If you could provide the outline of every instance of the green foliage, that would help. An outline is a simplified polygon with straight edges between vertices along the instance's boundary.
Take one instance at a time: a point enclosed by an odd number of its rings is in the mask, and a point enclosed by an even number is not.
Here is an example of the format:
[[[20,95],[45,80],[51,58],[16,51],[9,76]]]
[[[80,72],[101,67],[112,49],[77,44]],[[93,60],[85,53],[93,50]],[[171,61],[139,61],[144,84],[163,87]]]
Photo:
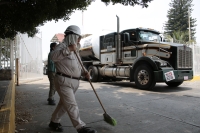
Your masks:
[[[54,20],[57,21],[62,18],[65,21],[70,19],[70,15],[76,10],[86,10],[86,7],[90,5],[93,0],[0,0],[0,38],[13,38],[18,32],[23,33],[28,33],[29,36],[32,36],[39,31],[35,28],[41,24],[42,26],[45,22]],[[147,7],[148,2],[150,2],[153,0],[102,0],[106,5],[110,3],[115,4],[119,3],[125,5],[130,5],[132,6],[139,5],[143,7]]]
[[[170,8],[168,11],[168,16],[167,14],[168,20],[165,24],[165,34],[169,34],[170,36],[177,37],[181,38],[182,41],[188,42],[189,40],[189,29],[188,31],[189,25],[189,14],[191,14],[193,10],[192,7],[193,6],[192,3],[193,0],[171,0],[171,3],[169,4]],[[191,17],[190,18],[191,39],[194,40],[195,40],[195,31],[196,23],[195,25],[196,19]],[[189,11],[188,13],[188,9],[190,9]]]
[[[148,7],[148,4],[146,4],[150,2],[154,0],[100,0],[103,2],[107,5],[111,2],[114,4],[112,5],[119,3],[126,6],[130,5],[131,6],[139,5],[143,7]]]
[[[183,32],[179,30],[178,31],[174,31],[172,34],[174,42],[185,44],[186,44],[187,40],[188,32]]]
[[[12,40],[8,39],[0,39],[0,47],[1,45],[0,50],[0,58],[2,58],[4,60],[8,60],[10,57],[10,41]]]

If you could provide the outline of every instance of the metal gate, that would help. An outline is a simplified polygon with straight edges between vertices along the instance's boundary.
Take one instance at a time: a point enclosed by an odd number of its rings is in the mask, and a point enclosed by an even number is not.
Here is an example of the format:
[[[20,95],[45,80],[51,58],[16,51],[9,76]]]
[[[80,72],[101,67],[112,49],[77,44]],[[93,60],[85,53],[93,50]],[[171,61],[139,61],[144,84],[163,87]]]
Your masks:
[[[13,39],[15,40],[7,39],[0,39],[0,69],[5,69],[3,70],[10,69],[15,73],[17,73],[18,71],[19,82],[21,82],[33,80],[38,79],[42,79],[43,75],[42,68],[43,70],[42,53],[42,39],[38,37],[28,37],[28,35],[26,34],[19,34]],[[16,72],[16,67],[19,70],[17,71]]]

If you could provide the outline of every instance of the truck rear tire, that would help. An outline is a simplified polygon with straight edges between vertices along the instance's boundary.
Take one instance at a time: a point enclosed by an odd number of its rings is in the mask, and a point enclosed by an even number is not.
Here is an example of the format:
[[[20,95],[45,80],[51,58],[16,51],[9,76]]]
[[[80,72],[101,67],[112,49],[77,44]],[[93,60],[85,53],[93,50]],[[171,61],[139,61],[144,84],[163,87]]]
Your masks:
[[[97,67],[98,69],[98,82],[101,82],[102,81],[102,77],[100,73],[100,71],[101,67]]]
[[[90,66],[88,69],[89,72],[91,69],[90,75],[91,79],[89,79],[93,82],[97,82],[99,78],[97,77],[99,76],[98,69],[96,66]]]
[[[150,89],[154,88],[154,87],[156,83],[154,76],[153,70],[152,70],[151,66],[150,66],[147,64],[143,64],[145,63],[138,65],[135,71],[134,76],[135,83],[138,88],[142,89],[146,89],[150,90]]]
[[[177,87],[183,83],[183,81],[178,81],[180,82],[165,82],[168,86],[173,87]]]

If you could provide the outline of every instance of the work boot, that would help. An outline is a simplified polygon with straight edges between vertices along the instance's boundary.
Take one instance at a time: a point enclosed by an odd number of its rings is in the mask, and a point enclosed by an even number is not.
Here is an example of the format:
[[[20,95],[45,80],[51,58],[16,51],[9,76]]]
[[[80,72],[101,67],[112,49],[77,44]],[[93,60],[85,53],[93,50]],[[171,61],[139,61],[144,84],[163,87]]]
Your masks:
[[[78,133],[97,133],[97,131],[96,130],[91,128],[92,127],[84,127],[84,126],[78,130]]]
[[[59,132],[63,132],[63,129],[61,124],[59,123],[55,123],[51,121],[49,125],[49,127],[55,131]]]
[[[55,100],[48,98],[47,100],[49,105],[56,105]]]

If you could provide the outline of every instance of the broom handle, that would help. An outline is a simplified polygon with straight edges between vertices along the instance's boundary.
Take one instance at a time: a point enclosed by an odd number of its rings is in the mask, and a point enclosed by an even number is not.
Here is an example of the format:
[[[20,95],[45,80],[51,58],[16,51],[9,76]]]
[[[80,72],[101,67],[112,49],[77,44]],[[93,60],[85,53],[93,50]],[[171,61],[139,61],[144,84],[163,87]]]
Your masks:
[[[106,111],[99,97],[96,92],[96,91],[93,86],[90,79],[88,79],[89,82],[97,98],[105,113],[106,113]],[[81,62],[80,58],[78,56],[76,51],[74,51],[75,54],[84,72],[85,74],[86,72],[82,63]]]

